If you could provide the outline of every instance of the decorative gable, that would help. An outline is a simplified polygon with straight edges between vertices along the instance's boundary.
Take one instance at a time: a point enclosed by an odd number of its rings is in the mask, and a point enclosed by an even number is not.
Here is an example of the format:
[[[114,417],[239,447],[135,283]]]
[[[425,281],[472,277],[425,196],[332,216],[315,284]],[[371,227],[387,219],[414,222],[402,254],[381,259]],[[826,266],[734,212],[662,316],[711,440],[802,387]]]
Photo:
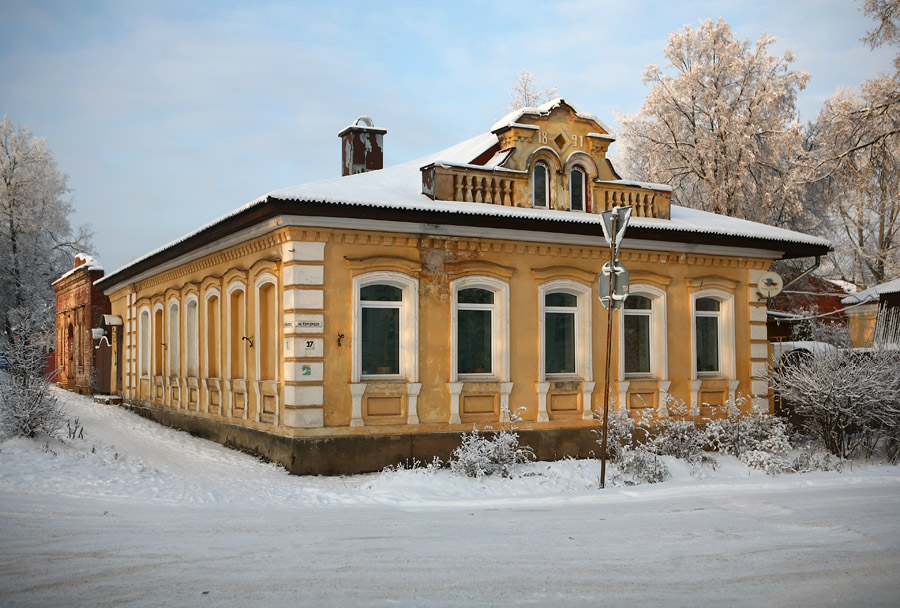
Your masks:
[[[633,205],[635,216],[669,219],[670,188],[657,184],[646,184],[622,180],[607,158],[608,148],[615,139],[596,117],[580,112],[560,98],[537,108],[524,108],[508,115],[496,123],[490,131],[497,137],[497,144],[468,163],[435,162],[422,167],[422,192],[434,200],[469,202],[590,213],[597,213],[619,206]]]

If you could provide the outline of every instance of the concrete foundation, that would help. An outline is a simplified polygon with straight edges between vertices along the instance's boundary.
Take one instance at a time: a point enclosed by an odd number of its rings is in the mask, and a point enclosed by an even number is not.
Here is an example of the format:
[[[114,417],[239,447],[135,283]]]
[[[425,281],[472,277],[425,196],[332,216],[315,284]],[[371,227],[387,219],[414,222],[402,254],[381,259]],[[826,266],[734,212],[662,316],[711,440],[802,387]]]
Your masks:
[[[415,459],[427,463],[436,456],[446,462],[455,448],[460,445],[461,433],[428,433],[393,435],[366,435],[323,438],[299,438],[283,436],[241,426],[218,422],[168,410],[133,404],[122,404],[128,409],[142,416],[172,428],[280,463],[291,473],[299,475],[340,475],[379,471],[386,467]],[[520,442],[532,448],[538,460],[558,460],[566,457],[579,458],[593,457],[599,450],[596,434],[589,427],[576,429],[518,430]]]

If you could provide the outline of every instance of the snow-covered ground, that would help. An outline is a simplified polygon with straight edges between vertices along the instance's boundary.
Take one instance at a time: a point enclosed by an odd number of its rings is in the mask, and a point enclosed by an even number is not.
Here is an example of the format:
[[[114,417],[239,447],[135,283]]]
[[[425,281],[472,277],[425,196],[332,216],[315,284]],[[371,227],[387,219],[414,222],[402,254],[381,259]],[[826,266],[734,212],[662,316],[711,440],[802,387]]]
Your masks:
[[[474,480],[423,470],[333,478],[292,477],[276,466],[161,426],[116,407],[93,404],[86,398],[59,392],[84,428],[83,439],[54,442],[13,439],[0,444],[0,605],[139,606],[443,606],[588,606],[611,605],[715,606],[895,606],[900,604],[900,467],[858,466],[840,473],[770,476],[746,469],[734,458],[720,458],[721,466],[698,480],[669,458],[673,479],[663,484],[598,490],[599,462],[534,463],[519,478]]]

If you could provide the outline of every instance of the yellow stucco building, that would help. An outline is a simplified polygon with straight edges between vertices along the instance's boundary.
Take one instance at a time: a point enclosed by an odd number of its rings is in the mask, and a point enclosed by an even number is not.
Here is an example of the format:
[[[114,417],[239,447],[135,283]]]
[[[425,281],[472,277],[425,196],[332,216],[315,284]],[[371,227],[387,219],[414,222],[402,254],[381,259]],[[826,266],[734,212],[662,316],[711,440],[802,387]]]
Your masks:
[[[630,272],[631,294],[624,309],[615,312],[610,390],[619,406],[667,417],[666,394],[683,401],[696,413],[741,394],[768,409],[766,311],[755,285],[774,259],[825,254],[829,244],[820,238],[671,205],[669,186],[623,181],[605,155],[614,138],[599,120],[558,99],[541,107],[516,111],[492,126],[489,132],[420,160],[381,169],[383,131],[364,118],[342,132],[344,177],[273,192],[97,281],[124,325],[114,358],[114,391],[146,415],[229,444],[258,451],[298,472],[345,472],[376,469],[409,456],[445,455],[452,439],[475,424],[497,426],[518,410],[524,436],[544,457],[583,454],[603,402],[607,316],[597,297],[598,273],[610,255],[602,236],[599,212],[627,204],[634,209],[620,257]]]

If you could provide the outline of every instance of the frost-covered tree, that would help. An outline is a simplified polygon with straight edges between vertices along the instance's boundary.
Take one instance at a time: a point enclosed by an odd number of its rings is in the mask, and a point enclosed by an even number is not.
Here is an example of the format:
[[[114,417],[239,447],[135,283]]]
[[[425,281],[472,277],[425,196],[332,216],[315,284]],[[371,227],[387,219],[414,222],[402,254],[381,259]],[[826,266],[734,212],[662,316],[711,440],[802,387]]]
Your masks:
[[[642,79],[651,89],[639,113],[620,117],[620,158],[629,177],[672,184],[673,203],[777,225],[795,226],[802,214],[802,181],[795,168],[802,151],[802,132],[795,109],[797,93],[804,88],[809,76],[803,71],[791,69],[794,58],[790,51],[779,57],[768,53],[775,39],[764,33],[755,44],[737,39],[725,21],[702,20],[697,28],[689,26],[670,35],[664,54],[669,62],[665,69],[649,64]]]
[[[893,349],[876,349],[866,352],[833,349],[812,355],[797,357],[773,370],[773,384],[783,397],[804,420],[804,430],[810,435],[821,440],[831,453],[841,458],[848,458],[856,454],[871,454],[877,444],[883,440],[889,458],[896,463],[900,458],[900,351]]]
[[[90,249],[90,234],[85,226],[73,232],[69,219],[73,209],[71,201],[68,197],[67,176],[60,172],[53,156],[43,139],[34,137],[26,127],[15,125],[5,116],[0,126],[0,261],[0,333],[10,332],[9,313],[11,309],[33,304],[45,309],[52,300],[53,293],[50,283],[60,274],[70,267],[76,252]]]
[[[544,87],[540,88],[536,83],[532,74],[527,70],[523,70],[516,78],[513,88],[510,93],[510,102],[506,109],[507,113],[525,107],[536,107],[557,97],[558,95],[556,86],[550,88]]]
[[[50,384],[45,375],[45,354],[52,344],[52,331],[45,321],[48,311],[39,306],[28,305],[7,311],[10,330],[5,338],[1,340],[3,365],[0,371],[0,438],[15,436],[33,437],[39,433],[55,434],[64,424],[64,412],[57,400],[49,391]]]
[[[811,130],[811,162],[815,168],[815,186],[830,203],[832,237],[838,251],[835,261],[846,278],[865,283],[879,283],[897,276],[900,271],[900,53],[897,54],[894,74],[884,74],[863,83],[860,90],[838,90],[826,103]],[[866,0],[861,9],[876,20],[877,26],[863,41],[873,48],[885,44],[900,45],[900,0]]]

